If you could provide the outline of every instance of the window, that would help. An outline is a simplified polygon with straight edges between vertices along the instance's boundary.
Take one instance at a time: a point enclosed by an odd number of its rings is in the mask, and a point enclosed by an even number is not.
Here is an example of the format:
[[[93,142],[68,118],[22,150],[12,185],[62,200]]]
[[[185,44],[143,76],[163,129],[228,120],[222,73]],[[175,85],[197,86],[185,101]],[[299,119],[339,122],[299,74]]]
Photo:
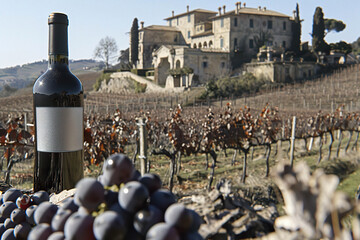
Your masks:
[[[207,68],[208,66],[208,62],[204,61],[203,63],[202,61],[202,66],[203,68]]]
[[[250,20],[249,24],[250,28],[254,28],[254,23],[253,19],[250,19]]]
[[[225,68],[225,62],[221,62],[221,68]]]
[[[254,48],[254,41],[255,40],[251,39],[249,41],[249,48],[252,48],[250,49]]]
[[[283,30],[286,30],[286,22],[284,20],[283,25]]]
[[[282,47],[285,48],[286,48],[286,41],[283,41],[282,43]]]
[[[190,38],[191,37],[191,33],[192,32],[188,31],[188,36],[186,37]]]
[[[234,38],[234,47],[238,46],[237,45],[237,38]]]
[[[224,27],[224,20],[225,19],[221,18],[221,27]]]
[[[191,22],[191,18],[190,14],[186,15],[188,16],[188,22]]]
[[[224,46],[224,39],[222,38],[220,38],[220,48],[223,48]]]
[[[179,18],[177,16],[177,25],[179,25]]]
[[[268,29],[272,29],[273,25],[273,24],[272,20],[268,20],[268,24],[266,25],[268,25]]]
[[[237,27],[238,25],[238,19],[236,18],[234,18],[234,27]]]
[[[169,25],[171,28],[172,24],[172,20],[169,20]]]

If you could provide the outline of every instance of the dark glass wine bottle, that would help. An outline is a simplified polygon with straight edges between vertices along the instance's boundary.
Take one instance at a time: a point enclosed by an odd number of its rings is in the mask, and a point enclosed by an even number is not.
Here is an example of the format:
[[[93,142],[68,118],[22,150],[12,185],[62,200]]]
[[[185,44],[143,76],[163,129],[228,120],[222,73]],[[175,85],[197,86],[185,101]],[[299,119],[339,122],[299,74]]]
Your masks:
[[[83,160],[84,156],[83,149],[83,88],[80,80],[71,73],[68,66],[68,20],[67,15],[60,13],[51,13],[48,19],[49,29],[49,61],[47,71],[36,80],[33,89],[34,119],[35,125],[35,152],[34,175],[34,191],[44,190],[50,192],[58,192],[75,187],[77,181],[83,177]]]

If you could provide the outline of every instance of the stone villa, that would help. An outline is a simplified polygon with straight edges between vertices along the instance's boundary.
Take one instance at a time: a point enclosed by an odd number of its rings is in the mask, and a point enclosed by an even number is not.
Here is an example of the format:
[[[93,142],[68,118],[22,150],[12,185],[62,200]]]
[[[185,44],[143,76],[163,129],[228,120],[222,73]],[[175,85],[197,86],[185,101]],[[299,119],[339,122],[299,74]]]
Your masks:
[[[201,9],[190,10],[188,5],[185,13],[175,14],[173,10],[171,17],[166,18],[167,26],[153,25],[145,26],[142,21],[139,31],[139,59],[137,69],[145,69],[154,68],[154,79],[157,84],[175,87],[188,87],[195,83],[203,83],[213,77],[227,74],[232,70],[233,58],[237,54],[248,60],[255,57],[259,49],[259,40],[262,36],[267,35],[265,45],[269,47],[287,49],[291,46],[292,34],[292,24],[295,17],[270,10],[265,7],[250,8],[244,3],[236,2],[234,10],[227,11],[226,6],[219,7],[217,12]],[[185,74],[169,74],[169,70],[179,70],[187,68],[193,70]]]

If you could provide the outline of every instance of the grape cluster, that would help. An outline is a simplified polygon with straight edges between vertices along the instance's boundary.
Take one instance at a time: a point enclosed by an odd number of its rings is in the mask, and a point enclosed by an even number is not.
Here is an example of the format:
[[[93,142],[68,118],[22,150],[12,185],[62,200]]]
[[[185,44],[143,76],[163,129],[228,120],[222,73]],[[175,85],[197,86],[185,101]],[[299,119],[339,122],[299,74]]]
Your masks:
[[[197,213],[176,202],[175,196],[169,191],[162,188],[162,181],[158,175],[149,173],[142,176],[134,167],[130,159],[122,154],[113,154],[105,161],[103,167],[103,173],[98,179],[84,178],[77,183],[74,197],[65,199],[60,205],[50,203],[48,193],[44,191],[37,192],[30,196],[22,194],[18,189],[10,189],[1,195],[0,220],[0,230],[1,240],[17,239],[40,240],[46,239],[53,240],[59,240],[63,239],[72,240],[110,239],[123,240],[198,240],[203,239],[197,231],[203,221]]]

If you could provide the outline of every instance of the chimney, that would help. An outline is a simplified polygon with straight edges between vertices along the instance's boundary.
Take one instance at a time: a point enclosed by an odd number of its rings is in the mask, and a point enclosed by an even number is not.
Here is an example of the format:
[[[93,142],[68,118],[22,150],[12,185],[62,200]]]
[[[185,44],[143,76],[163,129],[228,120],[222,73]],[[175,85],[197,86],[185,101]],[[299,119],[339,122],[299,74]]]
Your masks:
[[[294,9],[293,14],[293,18],[296,19],[296,11]]]
[[[238,14],[239,12],[239,7],[238,9],[239,3],[240,2],[236,2],[235,5],[235,14]]]
[[[223,5],[223,12],[225,15],[226,11],[226,7],[227,6]]]
[[[261,11],[261,6],[258,6],[258,11]]]
[[[238,2],[238,9],[241,9],[241,2]]]
[[[266,7],[263,7],[263,11],[266,11]]]
[[[219,17],[221,14],[221,7],[219,7],[218,9]]]
[[[189,5],[187,5],[187,12],[189,12]]]
[[[174,17],[174,11],[172,11],[172,17]]]
[[[142,30],[144,27],[144,21],[142,21],[140,22],[141,28]]]
[[[246,7],[246,3],[244,1],[243,6],[245,9]]]

